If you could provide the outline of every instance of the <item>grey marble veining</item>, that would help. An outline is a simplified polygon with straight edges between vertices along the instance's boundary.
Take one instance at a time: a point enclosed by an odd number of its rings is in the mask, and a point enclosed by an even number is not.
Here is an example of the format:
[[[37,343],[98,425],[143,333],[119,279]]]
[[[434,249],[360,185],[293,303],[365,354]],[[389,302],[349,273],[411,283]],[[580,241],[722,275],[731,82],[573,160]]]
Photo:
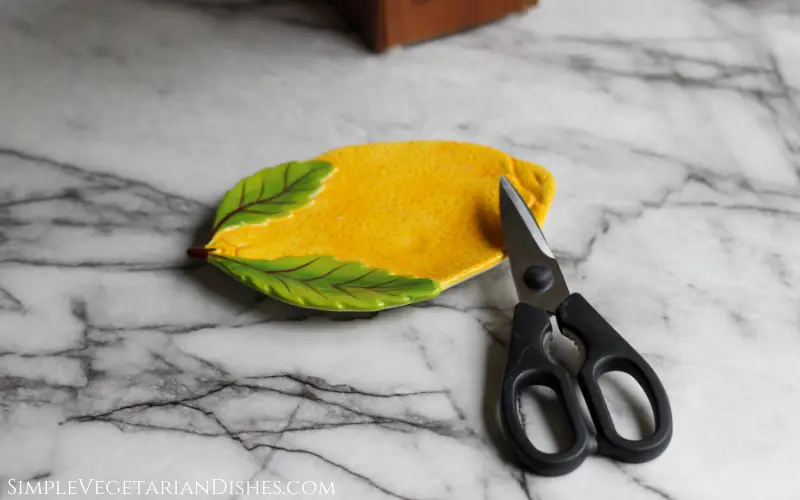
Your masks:
[[[0,9],[0,479],[8,481],[131,480],[288,480],[335,482],[337,497],[359,499],[704,499],[800,499],[800,418],[800,11],[797,1],[709,0],[549,0],[533,11],[464,34],[376,57],[363,52],[333,14],[314,2],[257,1],[2,0]],[[226,188],[261,167],[358,142],[416,139],[456,139],[488,144],[552,170],[557,182],[556,198],[544,230],[564,266],[570,286],[584,295],[649,359],[670,392],[675,420],[675,439],[666,454],[652,463],[631,466],[595,458],[566,478],[544,479],[520,473],[499,450],[491,420],[515,296],[504,265],[422,304],[355,319],[314,314],[264,299],[211,268],[185,260],[185,248],[208,237],[207,219]],[[624,394],[608,391],[612,412],[625,423]]]

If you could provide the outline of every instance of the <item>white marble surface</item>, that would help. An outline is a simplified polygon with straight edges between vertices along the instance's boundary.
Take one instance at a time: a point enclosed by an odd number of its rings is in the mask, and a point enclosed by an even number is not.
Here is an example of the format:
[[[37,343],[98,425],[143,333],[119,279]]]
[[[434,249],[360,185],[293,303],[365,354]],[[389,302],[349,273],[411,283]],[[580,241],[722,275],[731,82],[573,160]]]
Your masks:
[[[547,0],[533,11],[475,31],[378,57],[363,53],[326,10],[315,5],[265,1],[1,0],[0,7],[0,475],[6,491],[10,480],[271,480],[334,481],[338,499],[703,499],[800,499],[800,258],[800,4],[795,0]],[[499,453],[487,417],[500,375],[514,294],[504,266],[445,293],[432,303],[346,322],[319,317],[259,298],[212,268],[187,264],[184,249],[205,234],[201,223],[231,183],[259,168],[353,142],[443,137],[484,143],[545,166],[555,174],[559,189],[546,228],[574,290],[581,291],[652,363],[670,392],[675,420],[675,437],[665,456],[645,465],[623,465],[595,457],[568,477],[547,479],[522,474]]]

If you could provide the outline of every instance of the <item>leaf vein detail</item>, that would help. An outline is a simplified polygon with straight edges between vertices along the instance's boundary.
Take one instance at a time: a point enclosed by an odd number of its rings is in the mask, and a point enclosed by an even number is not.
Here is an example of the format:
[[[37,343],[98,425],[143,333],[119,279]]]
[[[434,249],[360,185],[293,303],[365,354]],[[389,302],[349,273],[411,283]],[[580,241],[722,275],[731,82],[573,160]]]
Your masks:
[[[269,197],[262,199],[257,199],[248,203],[244,203],[247,178],[243,179],[238,207],[222,217],[212,230],[213,235],[227,222],[234,216],[245,211],[254,205],[272,203],[282,196],[290,192],[292,188],[307,179],[310,175],[319,169],[315,167],[310,168],[299,177],[290,183],[288,183],[288,171],[294,163],[289,163],[284,169],[284,185],[279,192]],[[295,193],[306,192],[312,192],[316,188],[307,188],[292,191]],[[282,203],[286,205],[292,203]]]
[[[349,284],[360,281],[361,280],[376,272],[379,269],[370,269],[368,272],[358,277],[351,279],[347,281],[338,283],[337,285],[340,286]]]

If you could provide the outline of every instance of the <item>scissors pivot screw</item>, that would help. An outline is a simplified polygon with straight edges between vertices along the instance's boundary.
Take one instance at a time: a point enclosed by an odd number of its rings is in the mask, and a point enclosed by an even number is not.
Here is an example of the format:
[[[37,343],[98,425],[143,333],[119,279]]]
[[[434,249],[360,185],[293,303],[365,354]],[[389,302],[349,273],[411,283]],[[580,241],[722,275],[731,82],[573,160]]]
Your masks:
[[[552,271],[549,266],[536,264],[527,268],[524,274],[523,280],[526,286],[535,291],[539,292],[543,292],[549,289],[554,284],[554,279]]]

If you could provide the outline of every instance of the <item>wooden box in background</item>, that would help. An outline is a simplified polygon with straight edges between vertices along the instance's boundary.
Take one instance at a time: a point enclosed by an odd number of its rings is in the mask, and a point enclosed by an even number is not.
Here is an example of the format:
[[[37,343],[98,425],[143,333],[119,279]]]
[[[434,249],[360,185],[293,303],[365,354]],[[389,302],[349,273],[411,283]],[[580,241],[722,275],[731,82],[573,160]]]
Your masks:
[[[382,52],[393,46],[412,44],[451,34],[494,21],[516,12],[520,12],[536,4],[538,0],[333,0],[331,3],[359,34],[369,48],[377,52]]]

